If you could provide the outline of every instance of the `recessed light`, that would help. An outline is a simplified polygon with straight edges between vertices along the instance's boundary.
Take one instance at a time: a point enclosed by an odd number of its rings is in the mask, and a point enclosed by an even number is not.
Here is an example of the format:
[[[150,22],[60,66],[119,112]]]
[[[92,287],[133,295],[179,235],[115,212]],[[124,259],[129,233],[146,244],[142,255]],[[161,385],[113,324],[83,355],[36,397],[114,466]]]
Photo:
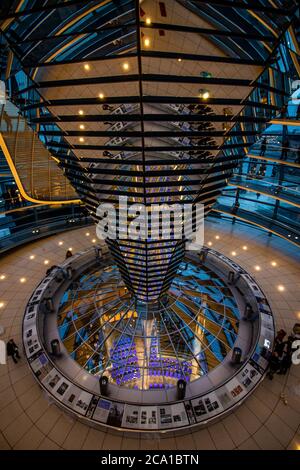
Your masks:
[[[221,236],[217,235],[216,234],[215,239],[219,240],[221,238],[219,237]]]
[[[99,97],[100,99],[104,99],[105,95],[103,93],[99,93]]]
[[[236,252],[234,251],[231,252],[232,256],[236,256]]]
[[[49,264],[49,260],[45,259],[47,260],[44,260],[44,264],[47,265]]]
[[[200,92],[199,97],[203,99],[208,99],[210,97],[210,93],[209,91],[204,89],[200,89],[199,92],[199,94]]]
[[[129,64],[130,63],[126,62],[124,64],[123,62],[122,68],[123,66],[123,70],[128,71],[129,69]]]
[[[151,23],[151,18],[148,17],[148,19],[147,17],[145,21],[147,25],[150,25]]]
[[[243,247],[244,252],[245,251],[249,248],[245,245]]]
[[[87,71],[91,70],[90,69],[90,65],[88,64],[84,64],[84,69]]]
[[[63,245],[63,241],[59,241],[58,245],[59,243],[59,246]]]
[[[71,247],[69,247],[68,250],[71,251],[74,249]]]
[[[283,285],[279,285],[278,287],[278,291],[282,292],[285,291],[285,287]]]
[[[81,138],[80,136],[79,141],[83,143],[84,142],[84,138],[82,136]]]
[[[3,275],[0,276],[0,279],[3,280],[7,277],[3,274]]]
[[[256,264],[255,269],[256,271],[260,271],[261,269],[261,267],[257,265]]]
[[[96,243],[96,239],[94,239],[93,238],[92,243]]]
[[[273,261],[272,260],[271,264],[274,268],[275,267],[277,266],[277,262]]]
[[[84,128],[86,127],[82,124],[78,127],[82,130],[86,129]]]
[[[31,260],[35,259],[35,255],[30,255],[30,260]]]
[[[22,277],[21,279],[20,277],[20,281],[21,283],[25,283],[26,282],[26,278]]]
[[[0,308],[3,308],[4,306],[4,302],[0,302]]]
[[[144,41],[144,45],[145,47],[149,47],[150,45],[150,39],[149,38],[145,38]]]
[[[178,58],[177,61],[180,62],[183,60],[180,58]]]
[[[90,233],[88,232],[87,231],[86,236],[90,236]]]
[[[212,242],[209,241],[208,244],[208,246],[212,246]]]

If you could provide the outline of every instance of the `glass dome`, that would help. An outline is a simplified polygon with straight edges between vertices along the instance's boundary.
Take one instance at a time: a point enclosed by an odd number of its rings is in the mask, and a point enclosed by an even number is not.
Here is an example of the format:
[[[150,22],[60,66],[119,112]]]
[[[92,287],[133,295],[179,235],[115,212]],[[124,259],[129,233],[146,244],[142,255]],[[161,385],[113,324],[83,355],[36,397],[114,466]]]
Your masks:
[[[175,386],[179,379],[193,381],[206,374],[219,365],[231,350],[236,340],[239,321],[239,311],[233,294],[220,277],[206,266],[198,266],[189,260],[182,263],[167,295],[156,303],[148,304],[135,301],[127,290],[115,265],[96,269],[81,276],[65,293],[61,301],[58,317],[59,333],[66,349],[73,359],[83,368],[93,375],[106,375],[113,384],[143,390],[159,388],[163,389]]]

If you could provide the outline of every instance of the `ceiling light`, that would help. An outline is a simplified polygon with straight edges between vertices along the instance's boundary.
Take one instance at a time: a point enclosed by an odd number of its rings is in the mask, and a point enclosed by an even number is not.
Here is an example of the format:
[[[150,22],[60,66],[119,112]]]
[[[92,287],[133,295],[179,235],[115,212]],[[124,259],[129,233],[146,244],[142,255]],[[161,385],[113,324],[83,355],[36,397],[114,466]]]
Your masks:
[[[208,99],[210,96],[210,92],[208,90],[204,89],[200,89],[199,92],[199,97],[203,99]]]
[[[59,246],[63,245],[63,241],[59,241],[58,245],[59,243]]]
[[[88,232],[87,231],[86,236],[90,236],[90,233]]]
[[[274,268],[275,267],[277,266],[277,262],[273,261],[272,260],[271,264]]]
[[[279,285],[278,287],[278,291],[282,292],[285,291],[285,287],[283,285]]]
[[[30,255],[30,259],[33,260],[35,257],[35,255]]]
[[[150,45],[150,39],[149,38],[145,38],[144,41],[144,45],[145,47],[149,47]]]
[[[4,306],[4,302],[0,302],[0,308],[3,308]]]
[[[243,250],[245,251],[249,248],[246,246],[247,245],[243,246]]]
[[[151,18],[148,17],[148,19],[147,17],[145,21],[147,25],[150,25],[151,23]]]
[[[2,280],[3,280],[7,277],[5,275],[1,275],[0,278]]]
[[[79,115],[83,115],[84,113],[84,111],[80,109],[78,112]]]
[[[178,58],[177,61],[180,62],[183,60],[180,58]]]
[[[128,62],[124,62],[122,66],[124,71],[128,71],[129,69],[129,63]]]
[[[261,269],[261,267],[257,265],[256,264],[255,269],[256,271],[260,271]]]
[[[22,277],[21,279],[20,277],[20,281],[21,283],[25,283],[26,282],[26,278]]]
[[[219,240],[217,239],[220,239],[220,236],[218,235],[216,235],[215,238],[215,239]]]
[[[93,238],[92,243],[96,243],[96,239],[94,239]]]
[[[90,70],[90,65],[89,64],[85,64],[84,67],[85,70],[88,71]]]
[[[45,259],[47,260],[44,260],[44,264],[47,265],[49,264],[49,260]]]
[[[208,244],[208,246],[212,246],[212,242],[209,241]]]
[[[68,250],[71,251],[74,249],[71,247],[69,247]]]
[[[82,137],[80,137],[79,140],[80,142],[84,142],[84,138]]]
[[[100,99],[104,99],[104,97],[105,97],[103,93],[99,93],[99,97]]]
[[[86,127],[82,124],[78,127],[82,130],[86,129],[84,128]]]
[[[236,252],[234,251],[231,252],[232,256],[236,256]]]

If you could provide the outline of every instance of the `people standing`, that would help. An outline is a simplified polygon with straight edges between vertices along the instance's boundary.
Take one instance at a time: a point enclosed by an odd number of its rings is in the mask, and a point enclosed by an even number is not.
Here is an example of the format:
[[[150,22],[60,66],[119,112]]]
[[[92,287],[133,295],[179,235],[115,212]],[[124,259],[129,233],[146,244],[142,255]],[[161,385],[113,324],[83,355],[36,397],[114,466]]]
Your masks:
[[[280,365],[278,373],[281,374],[285,375],[291,366],[292,364],[292,356],[293,352],[292,345],[294,340],[293,336],[289,336],[287,341],[286,341],[284,345],[282,357],[280,361]]]
[[[16,363],[18,362],[17,359],[21,359],[19,352],[18,346],[16,344],[13,339],[10,339],[7,344],[7,356],[11,356],[15,364]]]
[[[267,142],[266,141],[266,137],[264,137],[261,143],[261,152],[260,150],[261,156],[264,156],[266,151],[266,146]]]
[[[274,374],[278,371],[279,367],[279,356],[277,352],[275,351],[274,351],[270,359],[269,364],[269,369],[266,375],[270,380],[274,380],[273,379]]]

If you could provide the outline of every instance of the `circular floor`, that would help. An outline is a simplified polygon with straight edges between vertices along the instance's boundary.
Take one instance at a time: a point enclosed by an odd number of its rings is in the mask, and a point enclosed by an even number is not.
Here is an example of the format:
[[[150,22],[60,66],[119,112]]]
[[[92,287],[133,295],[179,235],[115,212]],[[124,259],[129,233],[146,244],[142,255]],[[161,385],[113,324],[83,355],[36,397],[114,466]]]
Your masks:
[[[23,359],[16,365],[9,361],[7,366],[0,365],[0,449],[139,449],[286,449],[300,449],[300,367],[293,366],[287,376],[276,375],[271,383],[267,378],[238,410],[215,424],[201,430],[187,430],[175,435],[134,434],[129,436],[123,433],[92,429],[69,416],[57,408],[37,385],[24,359]],[[206,244],[235,260],[256,279],[264,291],[271,305],[278,329],[282,327],[289,332],[294,323],[300,319],[300,252],[287,242],[242,225],[216,221],[206,222]],[[5,327],[4,340],[13,337],[21,346],[21,327],[25,306],[32,292],[44,275],[47,267],[61,262],[68,247],[75,252],[92,245],[95,234],[94,226],[47,238],[23,247],[3,257],[0,264],[0,325]],[[287,405],[281,397],[282,393],[286,396]]]

